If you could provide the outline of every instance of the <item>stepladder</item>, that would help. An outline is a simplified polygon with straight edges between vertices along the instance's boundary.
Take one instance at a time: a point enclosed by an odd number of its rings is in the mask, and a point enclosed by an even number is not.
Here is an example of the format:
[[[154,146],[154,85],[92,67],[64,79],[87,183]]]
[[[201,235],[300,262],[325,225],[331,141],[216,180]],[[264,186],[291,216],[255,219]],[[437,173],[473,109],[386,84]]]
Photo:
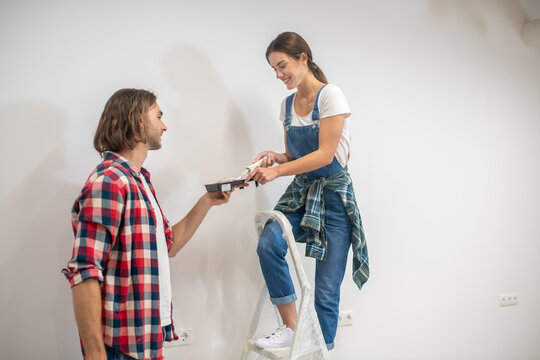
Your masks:
[[[292,343],[290,347],[274,349],[261,349],[254,345],[255,340],[265,335],[258,333],[262,317],[268,317],[268,312],[273,312],[272,316],[276,319],[277,325],[283,325],[276,307],[271,305],[267,287],[263,285],[248,333],[247,340],[243,348],[241,360],[259,359],[318,360],[328,359],[328,352],[314,307],[312,287],[306,276],[296,244],[291,225],[285,216],[280,211],[261,211],[255,217],[255,223],[259,238],[267,221],[277,221],[282,229],[282,235],[288,246],[291,259],[301,291],[301,296],[298,311],[298,317]]]

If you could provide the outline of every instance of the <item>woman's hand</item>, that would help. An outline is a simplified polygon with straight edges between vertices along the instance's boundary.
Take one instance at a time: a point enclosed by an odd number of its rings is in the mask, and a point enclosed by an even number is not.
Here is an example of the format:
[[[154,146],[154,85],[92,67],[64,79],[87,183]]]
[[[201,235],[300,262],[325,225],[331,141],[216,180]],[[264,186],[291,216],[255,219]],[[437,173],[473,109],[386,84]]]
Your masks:
[[[245,181],[247,182],[251,179],[263,185],[279,177],[279,172],[276,166],[271,168],[261,166],[253,170],[248,176]]]
[[[264,151],[260,153],[259,153],[255,160],[252,162],[254,163],[258,161],[263,158],[265,158],[262,162],[260,166],[260,167],[267,168],[272,166],[277,163],[277,164],[281,164],[286,162],[288,161],[284,154],[279,154],[273,151]]]

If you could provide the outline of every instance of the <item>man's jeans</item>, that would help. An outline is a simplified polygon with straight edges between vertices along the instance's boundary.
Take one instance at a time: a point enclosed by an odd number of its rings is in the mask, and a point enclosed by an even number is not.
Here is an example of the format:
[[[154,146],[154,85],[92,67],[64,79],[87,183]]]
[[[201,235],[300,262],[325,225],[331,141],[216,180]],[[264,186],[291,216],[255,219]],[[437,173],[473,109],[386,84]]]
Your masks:
[[[326,260],[316,260],[315,289],[314,302],[319,321],[328,349],[333,349],[339,314],[340,288],[344,276],[351,239],[352,226],[341,199],[335,192],[325,189],[323,194],[325,205],[325,221],[327,240]],[[257,250],[262,272],[266,282],[272,303],[276,305],[287,304],[297,299],[287,263],[285,259],[288,249],[287,243],[282,237],[282,231],[278,222],[274,221],[267,224],[261,234]],[[302,211],[295,213],[284,213],[292,226],[294,237],[297,242],[305,236],[305,231],[299,226],[304,213]]]
[[[134,358],[128,356],[122,353],[117,350],[105,345],[106,350],[107,354],[107,360],[133,360]]]
[[[133,360],[135,359],[131,357],[124,354],[117,350],[106,345],[105,346],[107,354],[107,360]],[[165,338],[165,327],[162,328],[163,334],[163,338]]]

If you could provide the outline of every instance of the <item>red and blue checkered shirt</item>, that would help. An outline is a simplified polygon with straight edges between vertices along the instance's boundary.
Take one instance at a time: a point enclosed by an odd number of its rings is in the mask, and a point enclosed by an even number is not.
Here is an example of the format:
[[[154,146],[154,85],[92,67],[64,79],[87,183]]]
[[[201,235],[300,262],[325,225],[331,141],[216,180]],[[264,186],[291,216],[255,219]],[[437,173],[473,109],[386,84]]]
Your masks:
[[[90,175],[72,209],[72,224],[75,236],[73,255],[63,273],[73,286],[91,278],[96,279],[100,282],[102,299],[102,323],[104,343],[127,355],[139,359],[163,359],[162,346],[164,340],[169,341],[178,339],[173,327],[169,326],[163,339],[160,317],[160,298],[155,218],[151,204],[137,169],[126,159],[113,152],[106,152],[103,160]],[[165,234],[169,250],[173,240],[173,231],[163,214]],[[150,175],[143,167],[140,173],[144,175],[155,197],[155,192],[150,182]]]

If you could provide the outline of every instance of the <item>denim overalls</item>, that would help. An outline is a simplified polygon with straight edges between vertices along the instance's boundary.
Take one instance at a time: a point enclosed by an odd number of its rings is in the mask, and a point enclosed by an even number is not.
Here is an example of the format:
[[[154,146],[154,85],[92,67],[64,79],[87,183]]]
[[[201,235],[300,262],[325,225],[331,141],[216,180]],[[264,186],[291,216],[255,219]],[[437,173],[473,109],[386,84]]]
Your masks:
[[[340,287],[345,273],[348,254],[351,243],[351,236],[352,226],[344,207],[342,199],[334,192],[325,188],[323,195],[325,207],[325,219],[327,239],[327,250],[325,260],[316,260],[315,287],[314,303],[325,341],[329,350],[333,348],[339,313]],[[278,305],[287,304],[297,299],[285,257],[288,250],[287,243],[282,237],[282,231],[280,225],[276,222],[270,222],[265,227],[259,240],[257,250],[263,275],[273,304]],[[284,123],[286,130],[286,142],[288,151],[297,159],[318,149],[319,141],[319,124],[304,126],[290,126],[290,120],[294,97],[294,93],[286,99],[286,113]],[[332,163],[323,167],[304,174],[311,179],[327,177],[344,169],[334,156]],[[296,242],[300,241],[307,233],[299,226],[303,216],[303,210],[293,213],[283,213],[291,223]],[[319,120],[318,99],[323,86],[318,92],[312,114],[312,120]]]

